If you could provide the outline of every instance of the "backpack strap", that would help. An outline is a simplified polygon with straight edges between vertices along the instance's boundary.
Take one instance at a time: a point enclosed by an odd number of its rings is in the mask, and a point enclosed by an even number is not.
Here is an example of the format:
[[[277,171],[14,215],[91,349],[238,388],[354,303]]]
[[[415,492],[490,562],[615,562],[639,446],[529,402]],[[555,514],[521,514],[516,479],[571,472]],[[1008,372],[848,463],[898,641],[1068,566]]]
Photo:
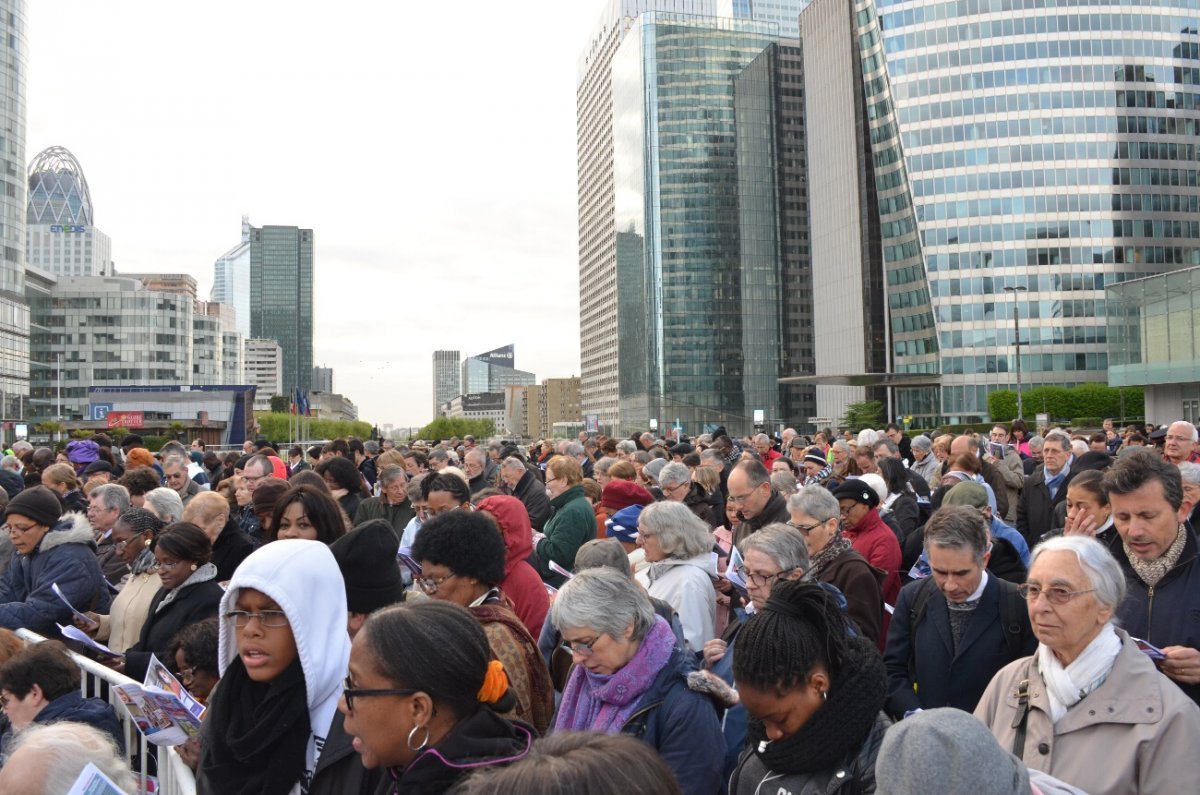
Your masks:
[[[1014,660],[1023,656],[1022,642],[1023,638],[1023,625],[1021,621],[1021,616],[1028,616],[1028,607],[1026,601],[1014,585],[1004,580],[1000,580],[1001,594],[999,606],[1000,620],[1009,657]]]
[[[915,661],[915,640],[916,628],[924,618],[929,600],[938,592],[931,576],[922,580],[915,593],[909,611],[909,649],[908,668],[910,681],[916,684]]]
[[[1029,668],[1027,664],[1025,678],[1018,684],[1018,706],[1011,726],[1015,731],[1012,752],[1019,760],[1023,760],[1023,754],[1026,738],[1029,708]]]

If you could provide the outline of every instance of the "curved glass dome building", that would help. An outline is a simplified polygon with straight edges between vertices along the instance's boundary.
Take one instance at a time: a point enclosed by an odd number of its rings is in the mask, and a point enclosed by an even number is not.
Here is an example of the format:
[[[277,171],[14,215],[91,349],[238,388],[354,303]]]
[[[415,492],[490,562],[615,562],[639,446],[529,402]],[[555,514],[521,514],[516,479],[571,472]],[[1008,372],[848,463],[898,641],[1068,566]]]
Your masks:
[[[27,220],[28,224],[52,224],[93,225],[91,194],[82,167],[70,151],[60,146],[52,146],[40,152],[28,166],[28,199]]]
[[[936,349],[941,386],[898,392],[896,414],[932,415],[948,421],[974,422],[987,414],[987,392],[1017,386],[1013,313],[1019,313],[1023,386],[1104,381],[1107,368],[1105,285],[1200,264],[1200,0],[853,0],[854,25],[859,51],[889,285],[897,285],[924,267],[938,343],[910,349],[898,311],[904,303],[889,286],[891,358],[898,364]],[[906,268],[904,256],[913,258],[917,270]]]

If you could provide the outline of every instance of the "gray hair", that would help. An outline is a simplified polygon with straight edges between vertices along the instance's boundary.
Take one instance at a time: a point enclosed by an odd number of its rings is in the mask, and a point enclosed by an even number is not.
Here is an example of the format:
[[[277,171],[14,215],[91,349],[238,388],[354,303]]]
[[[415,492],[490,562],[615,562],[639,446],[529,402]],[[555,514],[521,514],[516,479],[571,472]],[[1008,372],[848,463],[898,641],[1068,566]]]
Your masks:
[[[878,451],[878,448],[883,447],[887,450],[890,455],[898,457],[900,453],[899,446],[892,440],[885,436],[879,438],[874,444],[873,451]]]
[[[944,505],[933,513],[925,526],[924,535],[924,546],[926,550],[935,546],[940,548],[958,550],[969,550],[976,564],[982,564],[989,540],[987,522],[982,513],[974,507],[963,505]]]
[[[120,752],[116,744],[106,733],[86,724],[66,721],[47,725],[34,724],[16,735],[8,760],[19,753],[39,761],[45,774],[38,791],[48,795],[58,795],[69,791],[89,762],[115,783],[124,792],[135,792],[136,785],[128,763]]]
[[[386,486],[395,481],[406,477],[406,473],[402,466],[392,464],[384,467],[379,474],[379,479],[382,484]]]
[[[573,457],[576,457],[584,455],[585,449],[583,445],[578,442],[571,442],[566,446],[565,453]]]
[[[502,470],[517,470],[524,471],[526,467],[524,462],[516,456],[509,456],[502,461],[500,466]]]
[[[581,546],[576,554],[574,568],[576,572],[604,566],[614,569],[628,576],[633,576],[629,558],[620,542],[615,539],[591,539]]]
[[[181,520],[184,507],[180,495],[173,489],[166,487],[158,487],[144,495],[145,507],[153,513],[166,524],[171,524]]]
[[[1043,448],[1045,440],[1042,436],[1035,434],[1029,438],[1028,443],[1030,448],[1039,450]]]
[[[651,504],[642,511],[638,519],[639,535],[656,535],[664,553],[669,558],[686,559],[695,557],[709,551],[713,545],[713,538],[707,525],[700,519],[683,503],[662,501]]]
[[[1085,573],[1094,592],[1095,598],[1103,605],[1114,610],[1120,605],[1126,594],[1126,580],[1117,561],[1105,546],[1093,537],[1064,535],[1049,539],[1037,545],[1031,553],[1030,570],[1043,552],[1066,551],[1074,554]]]
[[[637,445],[634,441],[627,439],[617,442],[617,450],[621,453],[628,455],[637,451]]]
[[[164,458],[162,462],[162,466],[164,471],[169,467],[180,467],[186,470],[188,467],[189,461],[182,456],[176,455],[171,455]]]
[[[476,447],[467,450],[463,456],[464,465],[468,458],[473,458],[481,465],[486,465],[487,459],[487,453],[482,448]]]
[[[0,461],[0,467],[7,469],[19,469],[21,466],[21,462],[16,456],[10,455],[5,455]]]
[[[1195,425],[1185,420],[1178,420],[1171,423],[1167,426],[1169,433],[1170,428],[1176,425],[1183,425],[1187,426],[1191,433],[1191,440],[1193,444],[1200,440],[1200,434]]]
[[[637,450],[632,455],[633,459],[644,465],[650,463],[652,458],[649,452],[644,450]]]
[[[363,447],[365,452],[372,455],[377,454],[380,449],[379,443],[372,440],[368,440],[363,443]]]
[[[713,461],[723,463],[724,459],[720,451],[714,448],[708,448],[701,451],[700,456],[702,462],[709,461]]]
[[[844,451],[848,455],[852,452],[849,443],[843,439],[838,439],[831,444],[833,448]]]
[[[431,462],[435,460],[442,461],[450,461],[450,454],[445,449],[434,449],[429,454],[427,459]]]
[[[691,480],[691,471],[686,465],[680,462],[671,462],[662,468],[658,475],[657,479],[660,487],[676,487]]]
[[[422,497],[421,483],[428,473],[420,473],[415,475],[409,480],[406,488],[409,501],[413,503],[421,501]]]
[[[1065,432],[1059,429],[1056,429],[1048,432],[1045,436],[1043,444],[1050,443],[1052,440],[1057,445],[1065,452],[1071,452],[1072,448],[1072,442],[1070,436]]]
[[[788,495],[794,493],[798,487],[798,482],[794,474],[789,471],[776,471],[771,474],[770,481],[773,490],[782,495]]]
[[[95,487],[89,492],[89,497],[98,497],[106,510],[117,509],[121,514],[131,508],[130,494],[127,489],[122,485],[111,483]]]
[[[922,450],[924,452],[930,452],[932,448],[932,440],[928,437],[922,434],[919,434],[912,439],[911,444],[912,447]]]
[[[803,488],[789,498],[787,504],[788,511],[802,513],[816,521],[823,522],[840,517],[840,506],[838,501],[826,487],[819,485],[812,485]]]
[[[596,461],[593,466],[593,472],[599,474],[606,474],[612,465],[617,462],[617,459],[605,456]]]
[[[1183,482],[1194,485],[1200,484],[1200,465],[1186,461],[1177,465]]]
[[[872,429],[868,428],[860,431],[857,438],[857,446],[861,448],[865,447],[873,450],[875,442],[884,435]]]
[[[795,528],[783,523],[773,523],[762,528],[746,537],[737,546],[743,557],[752,549],[764,554],[776,563],[785,572],[798,569],[805,574],[809,572],[810,560],[807,544],[802,534]]]
[[[657,484],[659,475],[663,469],[667,466],[669,462],[662,458],[658,458],[644,465],[642,472],[645,477]]]
[[[771,444],[771,439],[764,433],[758,433],[753,438],[753,442],[756,444],[764,443]]]
[[[582,570],[563,585],[551,606],[551,622],[560,633],[566,628],[591,630],[599,634],[606,634],[615,639],[622,638],[628,627],[633,626],[632,641],[641,642],[655,622],[656,615],[649,597],[642,588],[628,576],[606,566]]]

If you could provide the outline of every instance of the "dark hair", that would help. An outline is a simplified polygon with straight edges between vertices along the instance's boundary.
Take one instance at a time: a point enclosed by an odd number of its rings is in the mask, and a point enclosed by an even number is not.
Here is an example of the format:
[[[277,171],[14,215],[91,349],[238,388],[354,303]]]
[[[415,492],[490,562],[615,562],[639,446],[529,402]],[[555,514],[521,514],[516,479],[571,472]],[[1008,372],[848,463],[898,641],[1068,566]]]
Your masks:
[[[290,457],[294,456],[303,457],[304,453],[303,449],[298,445],[292,445],[289,449],[288,453]]]
[[[130,508],[119,515],[116,523],[124,524],[137,535],[149,532],[155,536],[166,524],[154,514],[142,508]]]
[[[172,638],[167,649],[168,665],[174,668],[176,653],[181,650],[185,658],[191,667],[206,673],[215,678],[221,678],[218,663],[219,641],[219,620],[214,617],[195,623],[184,625]]]
[[[759,459],[740,462],[735,469],[742,471],[747,479],[749,485],[752,489],[756,489],[765,483],[770,483],[770,472]]]
[[[1084,470],[1073,477],[1068,484],[1068,489],[1080,488],[1086,491],[1096,498],[1100,505],[1108,505],[1108,497],[1104,489],[1104,470]]]
[[[877,463],[889,493],[898,493],[902,494],[907,492],[908,476],[908,470],[903,464],[901,459],[891,458],[885,458]]]
[[[210,561],[213,546],[207,535],[195,524],[187,522],[176,522],[162,529],[152,543],[152,550],[160,549],[181,561],[190,561],[202,566]]]
[[[835,599],[820,585],[798,581],[777,581],[764,608],[746,622],[739,634],[734,650],[733,669],[738,684],[783,694],[803,682],[816,666],[823,667],[835,683],[849,652],[847,641],[847,621]]]
[[[506,550],[499,526],[485,513],[461,510],[446,512],[433,517],[423,524],[412,546],[411,556],[419,562],[424,561],[445,566],[457,575],[472,577],[489,586],[495,585],[505,578]]]
[[[444,706],[460,719],[475,713],[479,709],[478,692],[483,686],[489,663],[493,656],[487,637],[481,625],[467,609],[449,602],[430,600],[385,608],[371,614],[359,633],[368,652],[374,657],[373,667],[395,687],[416,689],[427,693],[437,705]]]
[[[328,493],[320,490],[313,486],[301,484],[293,486],[279,496],[274,505],[270,526],[263,531],[264,543],[277,540],[279,527],[283,514],[289,505],[298,502],[303,505],[305,515],[317,532],[317,540],[328,545],[346,533],[345,525],[339,505]]]
[[[1181,476],[1178,468],[1174,464],[1164,461],[1151,450],[1133,448],[1119,458],[1117,462],[1107,473],[1104,478],[1104,488],[1107,495],[1126,495],[1138,490],[1152,481],[1160,482],[1165,497],[1173,510],[1178,511],[1183,503],[1184,495]]]
[[[143,496],[161,485],[160,479],[153,468],[146,466],[139,466],[127,470],[116,482],[127,489],[131,496]]]
[[[630,735],[565,731],[536,740],[527,756],[506,767],[493,766],[481,769],[454,789],[462,795],[555,795],[566,791],[575,795],[611,795],[615,793],[640,793],[644,795],[679,795],[681,791],[670,768],[650,745]]]
[[[124,450],[136,447],[142,447],[144,444],[143,438],[139,435],[135,434],[128,434],[122,438],[120,447]]]
[[[1091,434],[1088,438],[1089,443],[1107,443],[1107,438],[1106,434],[1102,432]]]
[[[259,454],[255,454],[247,457],[245,461],[241,462],[243,471],[251,464],[256,464],[261,470],[264,476],[271,476],[274,471],[274,467],[272,463],[266,455]]]
[[[428,459],[425,454],[417,451],[411,451],[404,454],[404,459],[412,459],[417,464],[418,468],[424,470],[428,469]]]
[[[26,698],[35,684],[40,687],[47,701],[51,701],[80,688],[80,670],[71,657],[66,647],[58,641],[46,641],[30,645],[13,655],[0,669],[0,689],[6,690],[18,698]]]
[[[422,500],[427,501],[430,494],[436,491],[449,493],[460,505],[469,503],[471,499],[471,494],[468,486],[462,478],[452,473],[440,473],[431,477],[425,478],[421,483]]]
[[[362,489],[362,476],[358,469],[350,459],[334,456],[320,463],[317,467],[317,473],[323,476],[327,475],[337,483],[339,487],[345,489],[352,494],[359,493]]]
[[[1009,431],[1010,436],[1014,436],[1019,431],[1022,435],[1022,441],[1028,441],[1028,429],[1025,421],[1021,418],[1017,418],[1012,421]]]
[[[787,465],[790,472],[794,475],[799,475],[799,469],[796,462],[788,457],[781,456],[772,461],[772,469],[775,463],[782,461]]]
[[[349,437],[347,441],[347,445],[351,454],[356,452],[365,455],[365,448],[363,442],[356,437]]]
[[[288,481],[289,485],[293,487],[303,485],[312,486],[332,497],[332,493],[328,485],[320,474],[310,469],[297,472]]]
[[[322,453],[322,447],[319,445],[312,445],[307,449],[306,454],[307,458],[319,459]]]
[[[350,449],[348,444],[345,439],[335,439],[323,445],[322,453],[330,453],[335,457],[339,457],[350,458]]]

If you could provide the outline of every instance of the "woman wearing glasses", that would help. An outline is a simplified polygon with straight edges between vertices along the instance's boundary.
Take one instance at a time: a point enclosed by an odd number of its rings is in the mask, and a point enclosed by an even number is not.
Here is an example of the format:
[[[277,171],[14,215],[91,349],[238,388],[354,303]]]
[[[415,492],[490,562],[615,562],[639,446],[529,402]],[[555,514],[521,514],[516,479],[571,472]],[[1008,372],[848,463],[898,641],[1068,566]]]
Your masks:
[[[236,570],[220,605],[219,651],[220,683],[211,696],[205,724],[197,783],[198,794],[289,795],[303,790],[311,795],[372,792],[382,777],[364,770],[337,708],[350,655],[345,588],[337,562],[327,545],[316,541],[293,539],[272,542],[253,552]]]
[[[1000,744],[1030,766],[1095,795],[1115,793],[1176,793],[1200,778],[1200,758],[1195,751],[1195,738],[1200,736],[1200,709],[1172,682],[1157,670],[1153,661],[1128,634],[1114,625],[1113,614],[1126,593],[1126,581],[1118,564],[1102,543],[1084,536],[1064,536],[1045,541],[1034,549],[1027,582],[1021,586],[1039,645],[1034,656],[1015,661],[999,671],[982,696],[974,714],[990,728]]]
[[[163,661],[167,660],[166,652],[172,638],[183,627],[215,616],[223,592],[216,579],[216,567],[209,562],[211,555],[211,542],[201,529],[190,523],[179,522],[166,527],[152,543],[150,548],[156,561],[161,586],[150,602],[137,643],[127,649],[124,659],[113,666],[138,682],[143,681],[152,655]]]
[[[132,508],[120,515],[112,530],[112,537],[116,556],[128,566],[131,572],[119,594],[113,598],[108,614],[87,613],[94,623],[88,623],[75,618],[76,626],[118,653],[123,653],[137,642],[154,598],[162,586],[156,558],[152,549],[152,543],[164,523],[145,509]]]
[[[707,795],[720,791],[725,744],[712,700],[687,688],[687,673],[694,669],[692,653],[678,642],[668,622],[657,614],[646,592],[625,574],[604,566],[580,571],[563,586],[551,607],[551,620],[576,664],[568,677],[554,725],[554,731],[594,731],[629,734],[651,745],[669,765],[684,793]]]
[[[475,770],[511,763],[528,755],[535,735],[530,727],[502,719],[491,707],[508,698],[505,668],[493,658],[488,639],[479,623],[464,608],[447,602],[429,601],[381,609],[369,617],[353,641],[340,711],[365,768],[383,773],[385,784],[375,795],[410,793],[432,795],[450,790],[462,777]]]
[[[412,557],[421,564],[422,576],[414,578],[418,588],[431,599],[451,602],[468,609],[484,628],[494,656],[504,664],[516,702],[514,708],[504,716],[528,722],[541,734],[549,727],[554,708],[553,685],[534,638],[512,609],[512,603],[498,586],[504,578],[506,551],[502,534],[490,515],[472,511],[452,510],[431,518],[423,527],[412,548]]]

